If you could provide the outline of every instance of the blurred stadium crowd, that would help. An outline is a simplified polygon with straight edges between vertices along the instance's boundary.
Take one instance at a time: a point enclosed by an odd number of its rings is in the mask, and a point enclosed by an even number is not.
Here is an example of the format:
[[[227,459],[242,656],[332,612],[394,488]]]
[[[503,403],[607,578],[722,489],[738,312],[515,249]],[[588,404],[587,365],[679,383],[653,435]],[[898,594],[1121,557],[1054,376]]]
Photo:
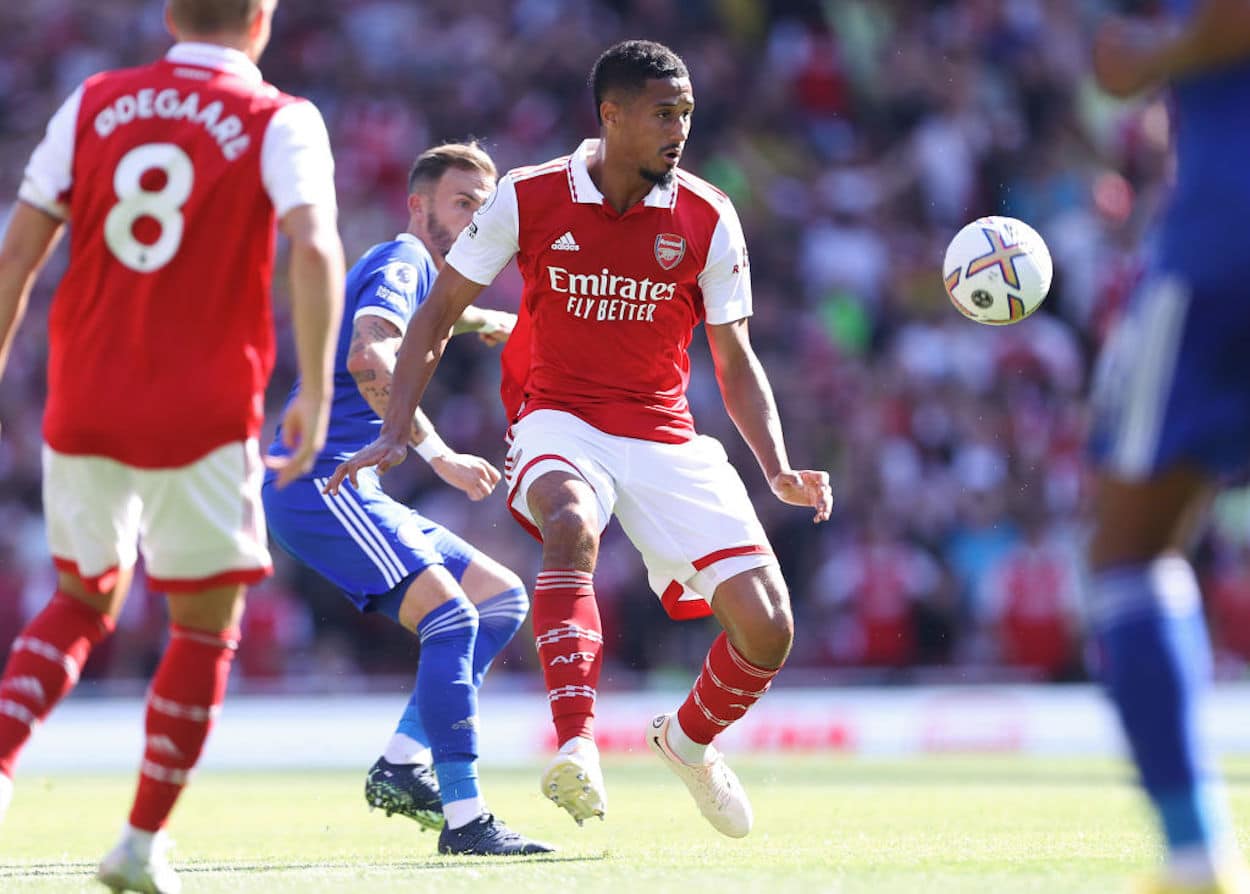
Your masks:
[[[701,430],[721,437],[753,492],[791,585],[799,633],[787,675],[792,682],[1082,678],[1088,672],[1080,644],[1081,544],[1089,481],[1082,462],[1083,396],[1098,340],[1131,286],[1143,221],[1162,198],[1167,168],[1167,123],[1162,104],[1118,106],[1096,92],[1088,72],[1086,36],[1098,8],[1083,0],[771,0],[338,0],[330,4],[285,0],[262,68],[271,82],[316,101],[327,119],[336,156],[342,231],[350,258],[403,228],[405,171],[417,152],[435,142],[478,136],[503,170],[566,153],[597,129],[585,75],[603,47],[627,36],[661,40],[683,55],[691,70],[698,109],[684,164],[733,196],[748,234],[756,296],[752,337],[774,384],[794,461],[832,471],[836,501],[833,521],[817,528],[806,513],[777,504],[722,409],[706,352],[697,338],[691,400]],[[159,0],[12,0],[0,5],[0,197],[12,197],[47,118],[80,79],[96,70],[155,59],[167,46]],[[318,689],[361,686],[362,675],[411,672],[410,638],[355,613],[327,584],[278,554],[278,575],[251,596],[237,680],[244,686]],[[44,358],[40,335],[59,261],[41,281],[0,393],[0,649],[49,595],[52,581],[40,517],[39,458]],[[1055,258],[1056,282],[1044,310],[1023,324],[998,330],[975,325],[952,311],[941,288],[940,261],[947,239],[967,220],[988,212],[1022,217],[1043,233]],[[706,627],[670,624],[647,590],[639,558],[618,531],[605,541],[597,583],[608,638],[605,686],[672,673],[687,678],[706,648]],[[500,463],[503,455],[497,354],[466,339],[452,345],[426,405],[449,444]],[[1250,552],[1245,498],[1235,493],[1224,501],[1200,557],[1223,673],[1242,676],[1250,651]],[[507,516],[501,496],[471,505],[415,460],[387,476],[393,489],[532,580],[540,551]],[[147,674],[165,625],[161,603],[141,590],[133,595],[117,637],[94,657],[87,675],[110,680]],[[510,270],[485,295],[484,305],[515,309],[520,282]],[[522,633],[499,664],[508,671],[533,664],[533,643]],[[268,399],[273,416],[292,376],[290,338]],[[539,677],[506,675],[521,686]]]

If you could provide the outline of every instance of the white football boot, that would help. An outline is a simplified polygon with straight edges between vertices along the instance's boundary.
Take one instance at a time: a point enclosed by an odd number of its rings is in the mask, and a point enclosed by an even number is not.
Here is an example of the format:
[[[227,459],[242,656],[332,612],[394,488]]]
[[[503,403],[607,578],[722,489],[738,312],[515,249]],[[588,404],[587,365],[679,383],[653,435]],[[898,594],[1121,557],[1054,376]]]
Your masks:
[[[753,813],[749,800],[736,774],[728,767],[719,751],[712,744],[707,747],[708,762],[693,765],[685,762],[673,752],[669,745],[667,735],[670,724],[675,721],[672,714],[659,714],[651,721],[646,734],[649,745],[684,783],[704,816],[716,830],[727,836],[735,838],[745,837],[752,829]]]
[[[603,820],[607,805],[607,793],[601,769],[598,750],[592,740],[578,737],[565,744],[541,775],[540,788],[543,796],[568,812],[580,827],[586,819],[596,816]]]
[[[139,892],[143,894],[179,894],[182,887],[180,878],[168,862],[167,853],[172,844],[163,830],[157,832],[152,838],[146,854],[141,843],[126,830],[118,844],[101,860],[96,878],[114,892]]]

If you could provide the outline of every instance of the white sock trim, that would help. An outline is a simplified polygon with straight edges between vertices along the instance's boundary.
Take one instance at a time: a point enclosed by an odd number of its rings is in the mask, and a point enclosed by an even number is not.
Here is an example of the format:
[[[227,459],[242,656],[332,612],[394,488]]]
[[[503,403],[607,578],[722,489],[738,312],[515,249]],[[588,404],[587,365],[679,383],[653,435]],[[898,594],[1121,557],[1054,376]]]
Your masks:
[[[598,749],[596,743],[591,739],[579,736],[571,739],[563,743],[558,749],[560,753],[565,754],[571,753],[575,751],[581,751],[591,753],[598,757]]]
[[[486,806],[483,798],[479,796],[445,803],[443,807],[444,816],[448,827],[453,829],[461,827],[473,821],[486,812]]]
[[[432,761],[432,754],[429,748],[406,734],[397,731],[391,737],[382,756],[387,761],[394,764],[409,764],[420,763],[429,766]]]
[[[129,843],[131,849],[136,855],[145,860],[150,858],[154,842],[161,833],[138,829],[128,824],[123,828],[123,839]]]
[[[709,760],[709,745],[693,741],[682,728],[676,714],[674,714],[667,728],[666,740],[669,747],[683,762],[692,765],[706,764]]]

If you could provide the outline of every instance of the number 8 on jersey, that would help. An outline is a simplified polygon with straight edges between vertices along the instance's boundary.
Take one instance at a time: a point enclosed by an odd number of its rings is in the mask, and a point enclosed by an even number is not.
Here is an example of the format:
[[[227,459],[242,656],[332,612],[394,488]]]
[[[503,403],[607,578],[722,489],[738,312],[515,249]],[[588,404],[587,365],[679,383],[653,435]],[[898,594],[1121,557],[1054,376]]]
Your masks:
[[[104,238],[111,252],[125,266],[139,273],[150,273],[166,265],[176,254],[182,239],[184,220],[180,210],[191,194],[194,181],[193,163],[184,150],[172,143],[150,143],[133,148],[121,158],[113,178],[114,189],[119,201],[106,216]],[[136,224],[143,218],[153,219],[159,226],[159,237],[151,244],[140,241],[134,231]],[[145,189],[143,175],[153,171],[163,174],[164,183],[156,190]]]

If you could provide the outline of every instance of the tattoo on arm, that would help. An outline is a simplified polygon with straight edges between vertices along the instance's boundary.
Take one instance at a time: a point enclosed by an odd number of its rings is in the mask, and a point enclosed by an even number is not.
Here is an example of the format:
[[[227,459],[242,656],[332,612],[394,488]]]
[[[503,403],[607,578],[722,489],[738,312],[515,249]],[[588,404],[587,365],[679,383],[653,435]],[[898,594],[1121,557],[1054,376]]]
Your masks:
[[[362,396],[379,416],[384,415],[391,391],[392,370],[397,344],[402,335],[398,327],[389,321],[373,315],[365,315],[354,321],[353,334],[349,349],[349,367],[354,359],[373,354],[374,358],[365,360],[366,366],[352,371],[352,375]]]
[[[402,334],[394,324],[377,316],[367,315],[354,321],[352,337],[349,348],[349,356],[358,354],[378,344],[401,338]]]

